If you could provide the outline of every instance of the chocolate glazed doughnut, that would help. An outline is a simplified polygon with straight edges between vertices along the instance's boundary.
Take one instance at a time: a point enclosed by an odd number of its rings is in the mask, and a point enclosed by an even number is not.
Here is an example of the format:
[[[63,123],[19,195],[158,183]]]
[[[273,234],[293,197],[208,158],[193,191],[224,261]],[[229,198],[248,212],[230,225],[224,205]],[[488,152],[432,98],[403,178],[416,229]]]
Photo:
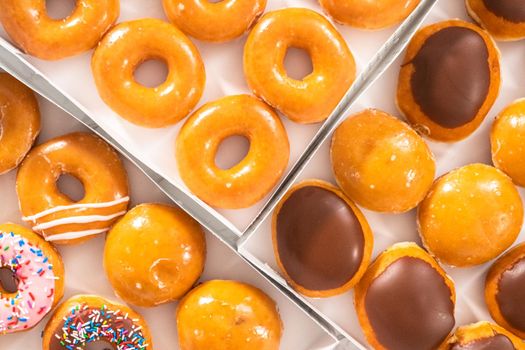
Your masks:
[[[497,40],[507,41],[523,39],[525,36],[525,2],[518,0],[466,0],[467,11],[471,17],[488,31]]]
[[[443,345],[439,350],[520,350],[524,349],[525,345],[521,339],[499,326],[488,322],[484,321],[459,327],[455,332]]]

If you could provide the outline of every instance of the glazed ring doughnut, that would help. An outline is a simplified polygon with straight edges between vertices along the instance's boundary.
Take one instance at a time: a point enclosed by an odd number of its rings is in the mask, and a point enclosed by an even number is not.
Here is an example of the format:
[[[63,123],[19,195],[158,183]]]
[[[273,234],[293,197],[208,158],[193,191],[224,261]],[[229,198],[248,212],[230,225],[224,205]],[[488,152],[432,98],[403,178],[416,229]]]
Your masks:
[[[93,295],[78,295],[69,299],[60,305],[50,319],[44,330],[42,340],[42,350],[85,349],[87,344],[101,341],[107,344],[107,348],[122,350],[128,349],[145,350],[153,349],[149,328],[144,319],[137,313],[125,305],[115,303],[101,297]]]
[[[27,228],[13,224],[1,224],[0,229],[0,335],[28,330],[37,325],[58,302],[62,298],[64,291],[64,267],[60,254],[52,245]]]
[[[253,93],[280,111],[293,121],[300,123],[315,123],[326,119],[339,102],[351,85],[355,78],[355,61],[343,38],[325,17],[309,9],[289,8],[266,13],[255,26],[249,35],[244,50],[244,70],[247,81]],[[289,47],[301,48],[309,52],[314,70],[300,81],[288,76],[284,65],[284,58]]]
[[[167,16],[175,25],[187,34],[197,39],[212,42],[223,42],[231,40],[240,36],[246,32],[257,20],[264,11],[267,1],[265,0],[233,0],[221,1],[216,3],[205,0],[163,0],[164,9]]]
[[[0,175],[17,167],[22,160],[29,151],[40,131],[40,116],[37,99],[31,90],[11,76],[5,73],[0,73]]]
[[[104,34],[118,19],[120,10],[119,0],[77,0],[75,9],[66,19],[56,20],[49,17],[46,10],[46,0],[3,0],[0,4],[0,20],[11,39],[25,52],[41,59],[56,60],[76,55],[89,50],[96,46]]]
[[[505,41],[519,40],[525,38],[525,7],[522,1],[516,0],[466,0],[466,5],[469,15],[489,32],[495,39]]]
[[[223,98],[206,104],[190,116],[180,131],[176,144],[176,150],[178,166],[181,177],[190,190],[208,204],[221,208],[244,208],[254,204],[265,196],[277,182],[286,168],[289,157],[289,144],[286,132],[279,118],[271,108],[256,98],[248,95],[238,95]],[[233,135],[245,136],[250,142],[250,148],[245,158],[229,169],[225,170],[218,168],[214,161],[220,142]]]
[[[205,81],[205,74],[204,65],[198,51],[191,41],[175,26],[157,19],[141,19],[118,24],[104,37],[95,51],[92,60],[92,69],[96,85],[100,95],[107,105],[124,118],[133,123],[147,127],[162,127],[174,124],[186,117],[198,102],[203,92]],[[158,86],[150,88],[137,83],[134,77],[135,70],[140,64],[150,59],[158,59],[164,61],[169,70],[166,80]]]
[[[51,140],[34,148],[22,163],[17,174],[16,188],[24,221],[32,224],[33,230],[41,235],[48,241],[53,241],[59,244],[69,244],[81,242],[107,231],[115,220],[126,212],[129,199],[126,172],[116,152],[100,138],[88,133],[72,133]],[[56,182],[62,174],[69,174],[81,181],[85,192],[84,198],[75,202],[57,189]]]

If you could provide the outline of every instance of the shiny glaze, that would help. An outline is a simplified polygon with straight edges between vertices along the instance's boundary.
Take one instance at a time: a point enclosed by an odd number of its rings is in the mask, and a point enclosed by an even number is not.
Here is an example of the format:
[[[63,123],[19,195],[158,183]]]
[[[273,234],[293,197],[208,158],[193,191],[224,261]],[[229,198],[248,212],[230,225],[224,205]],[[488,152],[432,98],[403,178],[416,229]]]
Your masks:
[[[121,213],[127,209],[127,200],[111,206],[93,207],[81,205],[88,203],[102,203],[111,202],[128,196],[128,189],[126,172],[117,154],[107,143],[92,134],[84,133],[73,133],[55,138],[34,148],[28,155],[20,167],[17,177],[17,191],[21,212],[26,218],[59,206],[73,206],[69,209],[57,211],[41,217],[27,220],[34,226],[59,219],[98,215],[107,216],[117,213]],[[86,222],[80,220],[76,223],[60,225],[38,230],[39,234],[52,239],[52,235],[91,230],[99,230],[104,233],[118,217],[99,221],[93,220]],[[79,202],[74,202],[57,188],[56,181],[64,173],[74,176],[80,180],[85,190],[85,196]],[[70,239],[61,239],[56,242],[62,244],[77,243],[92,237],[89,233],[81,237]]]
[[[249,34],[244,51],[244,71],[249,86],[254,93],[279,110],[293,121],[300,123],[315,123],[326,119],[355,79],[355,63],[352,55],[344,40],[331,23],[321,15],[309,9],[289,8],[266,13]],[[311,57],[313,68],[312,73],[300,80],[293,79],[287,75],[283,62],[287,51],[291,47],[305,49]]]
[[[284,172],[289,158],[289,144],[287,135],[282,123],[276,113],[268,106],[256,98],[248,95],[237,95],[222,98],[204,105],[190,116],[179,133],[176,144],[176,156],[181,177],[190,190],[207,203],[213,206],[223,208],[244,208],[254,204],[268,194]],[[215,163],[215,156],[221,142],[227,138],[236,135],[245,136],[250,142],[250,148],[245,158],[229,169],[220,169]]]
[[[40,116],[38,104],[35,96],[31,90],[11,76],[6,73],[0,73],[0,174],[7,172],[18,166],[33,144],[40,131]]]
[[[177,324],[180,348],[186,350],[254,350],[278,350],[282,331],[282,324],[274,301],[260,290],[247,284],[231,281],[214,280],[205,282],[194,289],[179,303],[177,314]]]
[[[522,350],[525,348],[525,344],[522,340],[505,329],[495,324],[484,321],[479,322],[458,327],[455,332],[438,350]]]
[[[147,127],[162,127],[174,124],[186,117],[198,102],[203,92],[205,81],[204,65],[197,49],[189,39],[176,26],[157,19],[141,19],[121,23],[112,28],[99,44],[93,56],[91,66],[99,94],[106,104],[122,117],[135,124]],[[166,80],[157,87],[148,88],[135,81],[134,72],[139,65],[148,59],[157,59],[165,62],[169,70]]]
[[[46,0],[1,0],[0,5],[0,19],[7,33],[20,48],[31,55],[48,60],[56,60],[79,54],[95,47],[105,33],[118,19],[120,9],[119,0],[76,0],[76,6],[72,13],[66,19],[56,20],[48,16],[46,9]]]
[[[516,350],[509,338],[504,335],[498,335],[491,337],[475,340],[469,343],[462,345],[456,344],[449,349],[451,350]]]
[[[337,128],[332,138],[331,151],[331,163],[337,182],[345,194],[362,206],[372,210],[383,212],[405,212],[415,207],[424,197],[432,184],[435,173],[435,164],[433,155],[424,140],[411,128],[406,124],[386,113],[378,110],[369,109],[349,117]]]
[[[482,0],[485,5],[487,9],[496,15],[508,21],[516,23],[520,23],[525,22],[525,2],[518,0]]]
[[[488,261],[499,255],[515,241],[521,229],[523,218],[523,208],[520,196],[511,179],[502,172],[490,166],[482,164],[471,164],[452,171],[436,180],[429,193],[419,208],[419,232],[426,247],[442,262],[454,266],[474,266]]]
[[[475,20],[491,34],[496,39],[506,41],[519,40],[525,38],[525,2],[518,0],[466,0],[466,6],[469,14]]]
[[[223,42],[231,40],[240,36],[246,32],[257,20],[264,11],[266,4],[266,0],[225,0],[218,2],[211,2],[207,0],[163,0],[163,4],[166,15],[177,27],[187,34],[199,40],[215,42]]]
[[[113,226],[107,237],[104,252],[104,267],[109,280],[118,295],[128,303],[144,307],[154,306],[181,298],[194,284],[202,273],[206,256],[206,245],[203,231],[197,222],[188,215],[178,208],[160,204],[142,204],[133,208],[120,220]]]

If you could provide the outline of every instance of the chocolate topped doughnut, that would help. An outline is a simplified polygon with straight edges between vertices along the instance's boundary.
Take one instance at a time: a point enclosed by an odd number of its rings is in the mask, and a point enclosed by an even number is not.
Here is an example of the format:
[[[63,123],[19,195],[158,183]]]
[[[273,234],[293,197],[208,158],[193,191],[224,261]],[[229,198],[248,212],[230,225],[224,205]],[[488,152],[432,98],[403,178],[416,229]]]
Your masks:
[[[484,321],[459,327],[455,332],[445,343],[440,349],[443,350],[519,350],[523,349],[524,344],[522,340],[512,334],[499,326]]]
[[[492,36],[499,40],[517,40],[525,37],[525,3],[521,0],[466,0],[466,6],[470,16],[490,32]]]
[[[451,350],[516,350],[512,343],[507,336],[501,335],[496,335],[488,338],[479,339],[471,342],[464,345],[456,344],[449,349]]]
[[[525,22],[525,2],[518,0],[482,0],[488,10],[494,14],[507,20],[516,23]]]

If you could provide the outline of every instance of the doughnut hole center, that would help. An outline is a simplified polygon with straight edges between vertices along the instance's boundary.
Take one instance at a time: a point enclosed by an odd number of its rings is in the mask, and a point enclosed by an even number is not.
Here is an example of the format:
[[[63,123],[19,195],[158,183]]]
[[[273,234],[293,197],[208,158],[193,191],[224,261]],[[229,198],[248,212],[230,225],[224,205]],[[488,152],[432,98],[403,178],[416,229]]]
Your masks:
[[[7,266],[2,266],[0,269],[0,292],[7,294],[13,294],[18,292],[19,280],[14,270]]]
[[[250,146],[250,142],[248,138],[244,136],[240,135],[234,135],[224,139],[219,145],[215,157],[215,163],[217,167],[223,170],[227,170],[230,169],[241,162],[247,155],[249,151]]]
[[[154,88],[159,86],[163,84],[166,80],[169,72],[168,67],[165,61],[161,59],[153,58],[144,61],[137,66],[134,71],[134,78],[137,83],[145,87],[150,88]]]
[[[68,173],[65,173],[60,175],[56,182],[57,189],[64,195],[74,202],[77,202],[81,200],[85,197],[85,189],[81,181],[75,176]]]
[[[85,347],[84,346],[84,350],[115,350],[116,348],[109,341],[101,339],[90,343],[87,343]]]
[[[295,47],[291,47],[287,49],[284,59],[284,67],[287,75],[291,78],[297,80],[302,80],[313,72],[313,63],[310,55],[307,50],[300,48]]]
[[[206,0],[210,3],[219,3],[225,0]]]
[[[72,14],[75,9],[77,5],[77,0],[46,0],[45,3],[47,13],[49,17],[55,20],[60,20],[68,18]]]

